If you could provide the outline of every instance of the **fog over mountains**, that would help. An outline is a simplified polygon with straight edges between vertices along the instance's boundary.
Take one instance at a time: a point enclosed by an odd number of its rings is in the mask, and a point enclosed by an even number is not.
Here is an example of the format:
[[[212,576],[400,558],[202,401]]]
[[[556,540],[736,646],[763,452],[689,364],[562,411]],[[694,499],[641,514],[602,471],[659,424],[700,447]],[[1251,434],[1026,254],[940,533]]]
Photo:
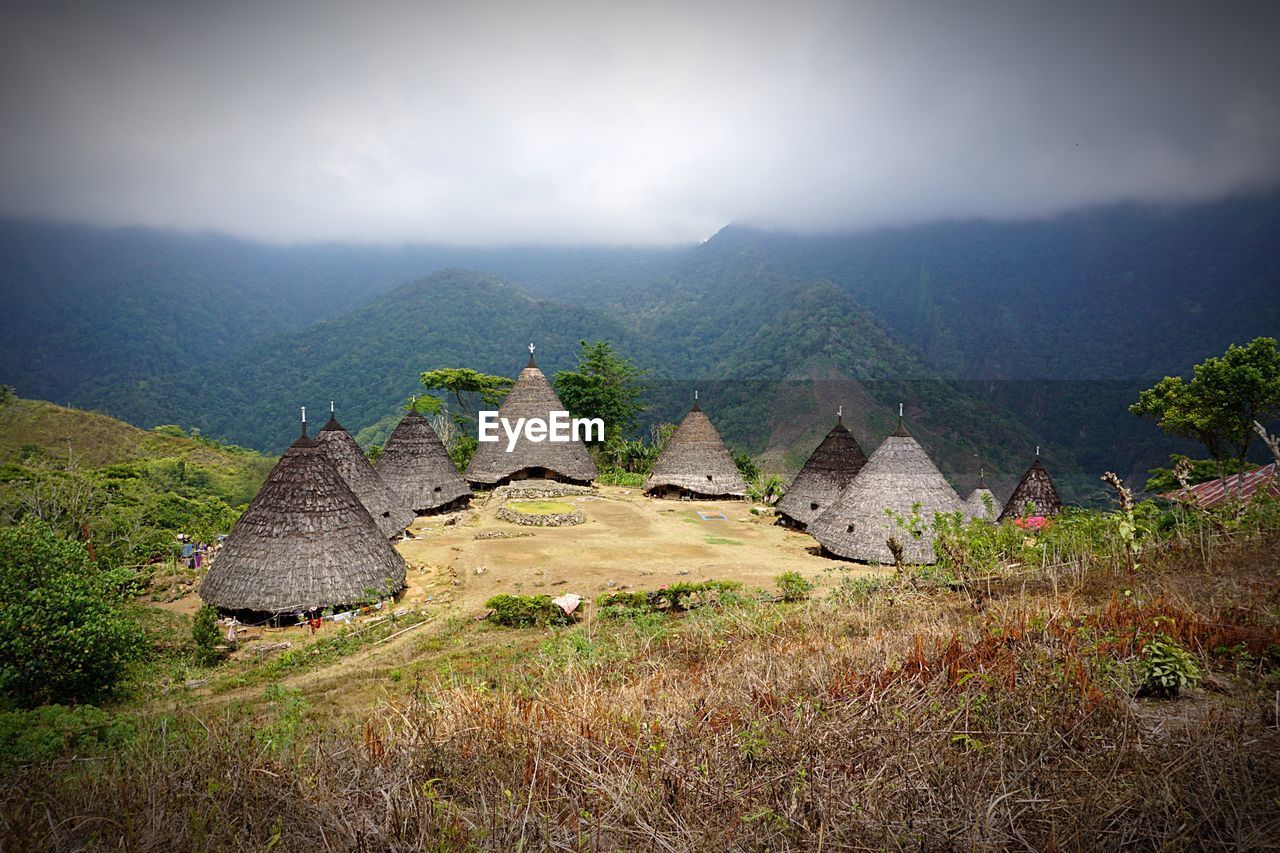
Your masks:
[[[1280,283],[1280,196],[1267,195],[1177,209],[1122,205],[1021,224],[974,221],[808,237],[732,226],[700,245],[652,249],[473,249],[415,245],[380,247],[321,244],[275,247],[219,236],[7,222],[0,229],[0,296],[9,308],[0,329],[0,379],[26,395],[102,410],[143,426],[175,422],[241,444],[276,452],[293,437],[296,406],[338,400],[344,424],[371,439],[417,385],[419,371],[452,365],[514,376],[532,338],[547,374],[571,366],[577,339],[605,338],[651,373],[649,421],[678,419],[696,386],[727,439],[786,470],[797,465],[841,402],[859,439],[874,448],[900,399],[947,474],[964,486],[980,465],[1000,478],[1014,478],[1038,443],[1078,497],[1088,493],[1102,467],[1139,475],[1179,446],[1124,411],[1140,386],[1167,373],[1183,373],[1206,356],[1280,328],[1275,295]]]

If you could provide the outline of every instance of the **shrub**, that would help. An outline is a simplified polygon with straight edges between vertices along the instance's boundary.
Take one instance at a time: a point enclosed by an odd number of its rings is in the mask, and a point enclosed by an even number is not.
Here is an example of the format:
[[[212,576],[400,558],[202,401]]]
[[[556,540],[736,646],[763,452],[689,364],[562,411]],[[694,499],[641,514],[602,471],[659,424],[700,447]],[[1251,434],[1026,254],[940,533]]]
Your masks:
[[[222,638],[217,626],[217,609],[210,605],[204,605],[196,612],[192,626],[192,640],[197,663],[203,666],[216,665],[224,656]]]
[[[112,690],[130,662],[138,657],[143,647],[141,627],[125,612],[121,591],[131,576],[124,570],[104,570],[90,560],[82,544],[62,538],[43,522],[25,519],[19,526],[0,530],[0,692],[15,704],[31,706],[55,702],[92,700]]]
[[[500,594],[489,599],[484,605],[493,611],[488,618],[497,624],[509,627],[558,626],[571,624],[574,620],[554,603],[549,595],[537,595],[531,596]]]
[[[662,612],[680,612],[715,601],[721,601],[741,588],[741,583],[733,581],[707,581],[694,583],[686,582],[677,583],[648,591],[622,591],[607,594],[597,601],[605,615],[615,618],[629,618],[643,613]]]
[[[811,582],[803,578],[799,572],[789,571],[778,575],[775,581],[784,601],[789,602],[798,602],[808,598],[815,585]]]
[[[50,762],[73,755],[121,749],[135,733],[133,725],[123,717],[112,715],[92,705],[69,707],[58,705],[45,705],[34,710],[0,711],[0,771],[18,764]]]
[[[1167,697],[1175,696],[1182,688],[1195,686],[1200,679],[1200,670],[1195,658],[1166,635],[1160,634],[1146,643],[1142,663],[1143,683],[1139,691],[1140,695]]]

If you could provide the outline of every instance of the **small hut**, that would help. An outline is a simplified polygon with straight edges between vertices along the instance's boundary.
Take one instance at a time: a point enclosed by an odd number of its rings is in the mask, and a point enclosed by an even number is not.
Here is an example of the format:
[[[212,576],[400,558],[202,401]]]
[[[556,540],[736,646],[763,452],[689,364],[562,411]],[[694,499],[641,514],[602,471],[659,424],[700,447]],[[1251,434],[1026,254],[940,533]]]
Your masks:
[[[1035,459],[1015,488],[997,520],[1001,521],[1020,517],[1026,513],[1029,504],[1034,504],[1035,515],[1046,516],[1056,515],[1062,509],[1062,504],[1050,475],[1041,462],[1039,448],[1037,446]]]
[[[327,607],[340,608],[404,588],[405,562],[376,525],[373,518],[314,440],[307,436],[304,409],[302,434],[285,452],[223,544],[200,589],[202,599],[222,611],[259,616],[313,612]]]
[[[809,524],[808,531],[830,555],[852,560],[893,564],[896,559],[888,541],[893,538],[900,546],[903,563],[926,564],[935,561],[931,526],[937,513],[969,513],[967,508],[917,441],[909,434],[900,414],[898,429],[884,441],[841,495],[819,518]],[[917,504],[920,520],[917,534],[905,528],[888,511],[909,524]]]
[[[465,478],[474,485],[498,486],[515,480],[534,478],[549,479],[577,484],[589,484],[599,473],[584,442],[580,440],[560,441],[529,441],[522,432],[509,452],[506,438],[492,442],[480,442],[466,471]],[[529,360],[499,408],[499,416],[514,425],[521,418],[536,418],[550,423],[550,413],[567,411],[535,361],[531,342]]]
[[[390,435],[375,466],[376,472],[403,504],[416,513],[423,514],[450,511],[468,504],[472,490],[462,478],[439,437],[427,419],[412,407]]]
[[[969,509],[969,513],[972,517],[994,522],[997,512],[996,508],[1000,506],[993,493],[986,484],[984,472],[980,472],[977,485],[965,500],[965,504]]]
[[[706,500],[745,497],[746,488],[735,462],[708,417],[701,410],[695,393],[695,404],[670,438],[655,462],[645,485],[647,495],[660,498]]]
[[[338,422],[331,402],[331,417],[316,435],[315,442],[329,462],[334,465],[343,479],[361,501],[385,536],[391,539],[398,538],[413,521],[416,513],[408,507],[388,488],[349,433]]]
[[[813,452],[790,486],[777,507],[780,519],[784,523],[802,529],[817,518],[834,501],[867,463],[867,457],[857,441],[842,423],[842,409],[838,411],[836,424]]]

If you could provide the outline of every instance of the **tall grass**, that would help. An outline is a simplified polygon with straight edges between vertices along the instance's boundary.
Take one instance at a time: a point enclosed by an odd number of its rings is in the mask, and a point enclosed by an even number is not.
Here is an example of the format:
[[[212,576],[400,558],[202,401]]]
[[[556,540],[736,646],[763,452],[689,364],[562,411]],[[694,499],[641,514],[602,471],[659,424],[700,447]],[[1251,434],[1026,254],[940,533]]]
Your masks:
[[[1265,847],[1280,836],[1280,733],[1273,694],[1280,686],[1280,563],[1274,529],[1206,530],[1207,561],[1194,538],[1152,533],[1135,577],[1119,552],[1080,544],[1110,534],[1067,519],[1041,544],[1016,543],[1040,555],[973,588],[915,584],[910,577],[847,584],[825,597],[780,606],[737,595],[675,616],[649,613],[558,630],[495,679],[470,683],[429,673],[358,720],[317,714],[299,694],[277,688],[261,703],[207,715],[148,718],[130,744],[98,761],[41,763],[11,771],[0,794],[5,848],[124,846],[141,849],[448,849],[468,847],[504,849],[1069,848]],[[1232,692],[1164,701],[1136,699],[1144,650],[1155,636],[1186,650]]]

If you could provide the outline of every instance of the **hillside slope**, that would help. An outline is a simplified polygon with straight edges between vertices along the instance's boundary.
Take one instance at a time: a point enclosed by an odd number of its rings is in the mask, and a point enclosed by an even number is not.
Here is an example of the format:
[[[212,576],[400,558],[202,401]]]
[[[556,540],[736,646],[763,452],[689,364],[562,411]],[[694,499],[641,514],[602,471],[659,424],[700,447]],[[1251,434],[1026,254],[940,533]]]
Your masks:
[[[254,451],[221,445],[201,438],[182,435],[173,427],[148,431],[99,413],[67,408],[40,400],[15,399],[0,405],[0,466],[16,467],[42,457],[64,463],[68,460],[86,469],[100,469],[137,463],[175,466],[183,462],[183,476],[207,477],[207,489],[233,506],[248,503],[275,461]]]

